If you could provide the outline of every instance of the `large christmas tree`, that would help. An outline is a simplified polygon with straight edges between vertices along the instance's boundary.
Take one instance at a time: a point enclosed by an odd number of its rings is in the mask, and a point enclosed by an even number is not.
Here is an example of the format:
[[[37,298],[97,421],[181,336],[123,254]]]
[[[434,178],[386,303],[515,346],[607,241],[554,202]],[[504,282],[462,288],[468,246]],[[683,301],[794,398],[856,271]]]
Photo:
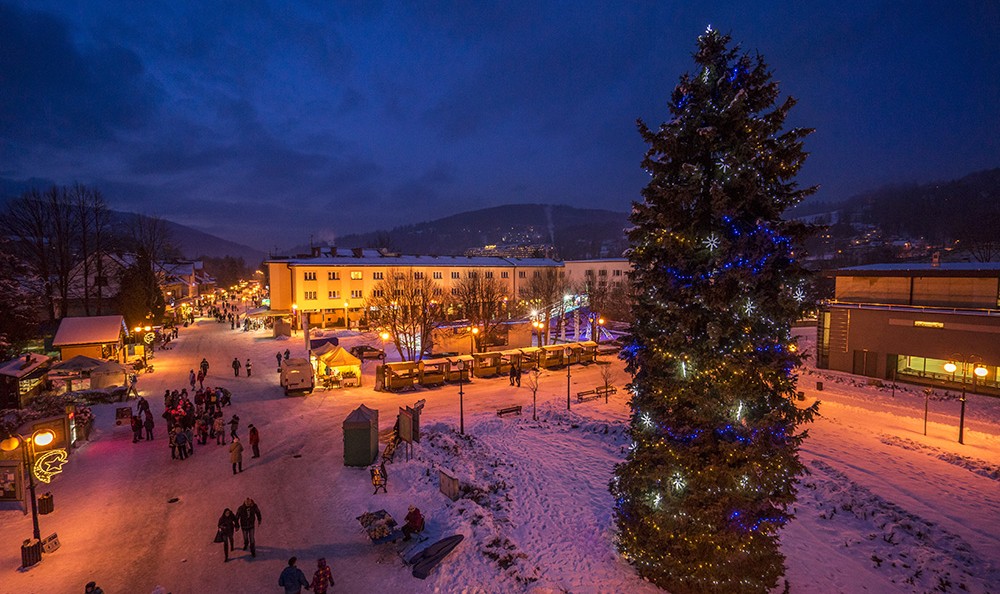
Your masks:
[[[797,476],[804,472],[797,451],[805,435],[798,427],[812,418],[815,409],[794,406],[796,381],[793,371],[799,361],[789,328],[807,304],[806,276],[793,251],[809,229],[781,218],[782,212],[815,190],[801,189],[792,181],[805,159],[801,141],[811,129],[782,130],[792,99],[776,105],[779,90],[761,56],[751,57],[730,46],[730,37],[709,29],[697,39],[696,72],[682,76],[670,99],[671,120],[655,131],[638,122],[649,148],[642,164],[652,177],[631,215],[630,252],[636,291],[635,318],[623,355],[633,376],[631,431],[634,446],[611,483],[616,500],[619,549],[644,577],[676,594],[688,592],[764,592],[775,586],[784,573],[784,557],[779,550],[778,531],[790,518],[788,507],[795,499]]]

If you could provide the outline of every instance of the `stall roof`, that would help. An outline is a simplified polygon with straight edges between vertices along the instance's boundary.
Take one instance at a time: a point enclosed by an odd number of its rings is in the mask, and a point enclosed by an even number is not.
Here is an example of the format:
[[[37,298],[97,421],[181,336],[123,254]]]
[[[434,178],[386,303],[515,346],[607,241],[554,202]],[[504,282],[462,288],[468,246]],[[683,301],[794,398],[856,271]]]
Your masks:
[[[334,347],[327,351],[322,355],[318,354],[318,350],[313,352],[319,357],[330,367],[358,366],[361,365],[361,360],[351,354],[342,347],[338,346],[334,346],[327,342],[322,349],[329,345]]]
[[[83,355],[78,355],[70,359],[57,363],[51,367],[53,371],[91,371],[102,367],[107,361],[90,357]]]
[[[423,359],[422,362],[425,365],[438,365],[452,362],[447,358],[436,358],[434,359]]]
[[[122,315],[111,315],[109,316],[75,317],[67,317],[62,320],[53,342],[55,347],[85,344],[100,344],[113,343],[118,341],[123,330],[127,332]]]
[[[369,408],[362,404],[345,418],[344,423],[345,426],[349,424],[358,424],[367,425],[372,423],[377,417],[377,411]]]
[[[0,375],[10,376],[16,378],[23,378],[49,361],[51,359],[44,355],[30,353],[0,364]]]

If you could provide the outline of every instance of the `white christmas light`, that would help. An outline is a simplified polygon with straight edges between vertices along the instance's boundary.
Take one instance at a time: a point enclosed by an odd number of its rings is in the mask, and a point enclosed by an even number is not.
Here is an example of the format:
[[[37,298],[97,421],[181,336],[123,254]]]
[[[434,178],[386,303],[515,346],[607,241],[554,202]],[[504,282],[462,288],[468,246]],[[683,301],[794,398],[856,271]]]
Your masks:
[[[706,238],[703,242],[706,248],[710,251],[714,251],[715,249],[719,248],[721,243],[719,237],[713,233]]]
[[[752,316],[756,311],[756,306],[752,300],[748,300],[743,308],[744,313],[748,316]]]
[[[795,289],[792,295],[793,298],[796,302],[801,303],[805,300],[806,294],[804,290],[800,287]]]
[[[653,425],[652,419],[648,412],[641,414],[641,421],[645,427],[649,428]]]
[[[670,480],[670,484],[675,491],[679,491],[683,490],[686,486],[686,482],[680,472],[675,471]]]

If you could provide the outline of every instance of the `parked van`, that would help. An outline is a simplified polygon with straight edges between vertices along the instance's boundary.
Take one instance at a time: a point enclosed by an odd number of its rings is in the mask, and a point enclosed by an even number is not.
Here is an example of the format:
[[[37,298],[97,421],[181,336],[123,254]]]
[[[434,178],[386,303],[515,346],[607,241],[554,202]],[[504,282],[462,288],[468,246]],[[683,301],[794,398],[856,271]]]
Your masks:
[[[314,375],[312,366],[308,360],[303,358],[291,358],[282,360],[280,376],[280,383],[288,396],[293,392],[299,392],[310,393],[314,387]]]

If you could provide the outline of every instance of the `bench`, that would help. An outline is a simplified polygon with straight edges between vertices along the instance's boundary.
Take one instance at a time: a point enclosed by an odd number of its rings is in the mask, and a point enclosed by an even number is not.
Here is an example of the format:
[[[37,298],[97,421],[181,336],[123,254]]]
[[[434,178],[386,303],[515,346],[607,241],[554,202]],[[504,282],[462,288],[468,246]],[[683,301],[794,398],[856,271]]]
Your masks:
[[[605,386],[600,386],[592,390],[583,391],[577,393],[578,402],[585,402],[598,399],[599,398],[607,398],[609,395],[617,393],[617,388],[613,386],[603,387]]]
[[[497,410],[497,416],[502,417],[508,414],[514,414],[521,415],[522,409],[522,405],[509,406],[511,407],[502,408]]]

